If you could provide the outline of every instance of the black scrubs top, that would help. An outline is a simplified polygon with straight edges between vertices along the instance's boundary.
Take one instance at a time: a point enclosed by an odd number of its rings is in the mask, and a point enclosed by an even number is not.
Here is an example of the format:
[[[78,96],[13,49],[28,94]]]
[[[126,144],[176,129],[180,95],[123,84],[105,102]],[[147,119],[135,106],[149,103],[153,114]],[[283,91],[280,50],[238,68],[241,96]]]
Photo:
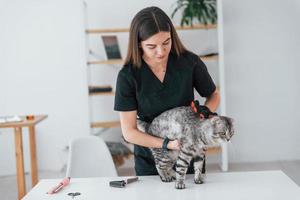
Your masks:
[[[114,109],[117,111],[132,111],[137,110],[137,114],[140,120],[150,122],[157,116],[163,112],[170,109],[181,106],[188,106],[194,99],[194,87],[202,97],[208,97],[215,91],[216,87],[212,79],[209,74],[205,65],[198,56],[190,52],[187,52],[178,57],[170,53],[168,60],[165,76],[163,82],[160,81],[151,70],[149,66],[143,61],[142,66],[138,68],[130,64],[123,67],[120,71],[118,75],[116,87],[115,104]],[[148,148],[135,145],[134,151],[135,155],[135,167],[137,175],[150,175],[157,174],[152,155]]]

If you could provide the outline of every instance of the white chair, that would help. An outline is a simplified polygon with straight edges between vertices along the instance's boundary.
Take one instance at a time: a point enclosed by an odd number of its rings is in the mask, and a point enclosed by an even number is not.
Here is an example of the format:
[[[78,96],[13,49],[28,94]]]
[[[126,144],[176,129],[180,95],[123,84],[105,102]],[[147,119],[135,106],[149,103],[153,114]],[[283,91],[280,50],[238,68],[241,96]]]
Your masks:
[[[83,137],[72,139],[69,146],[69,154],[67,168],[66,176],[74,178],[99,177],[107,176],[108,177],[112,177],[117,176],[117,172],[111,155],[108,148],[105,143],[101,138],[94,136],[86,136],[88,137]]]

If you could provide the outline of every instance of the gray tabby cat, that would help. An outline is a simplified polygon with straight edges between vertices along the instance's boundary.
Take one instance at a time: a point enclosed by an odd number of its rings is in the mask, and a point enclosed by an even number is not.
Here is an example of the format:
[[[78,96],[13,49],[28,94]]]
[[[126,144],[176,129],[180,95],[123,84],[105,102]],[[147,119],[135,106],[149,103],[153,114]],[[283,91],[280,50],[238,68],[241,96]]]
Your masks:
[[[203,164],[205,157],[205,149],[209,146],[220,144],[220,142],[229,141],[233,134],[232,118],[220,116],[214,116],[211,118],[203,120],[200,119],[198,114],[194,113],[190,107],[184,107],[178,107],[164,112],[153,120],[151,124],[138,120],[137,124],[138,129],[149,134],[163,138],[167,137],[171,140],[179,139],[181,144],[181,149],[178,151],[167,151],[160,148],[150,148],[155,159],[156,167],[162,181],[165,182],[170,182],[176,178],[175,187],[177,189],[184,189],[185,187],[184,181],[189,164],[194,157],[194,170],[195,172],[194,181],[197,185],[203,183],[205,176],[202,172]],[[175,171],[172,169],[175,163]]]

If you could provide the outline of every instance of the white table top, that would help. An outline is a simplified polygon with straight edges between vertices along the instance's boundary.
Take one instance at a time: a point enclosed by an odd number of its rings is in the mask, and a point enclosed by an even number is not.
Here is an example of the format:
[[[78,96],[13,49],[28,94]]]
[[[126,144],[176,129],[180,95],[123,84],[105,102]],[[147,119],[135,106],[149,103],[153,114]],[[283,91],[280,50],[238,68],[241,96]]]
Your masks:
[[[287,176],[281,171],[260,171],[256,172],[241,172],[219,173],[211,173],[207,174],[206,183],[198,185],[193,183],[193,175],[188,175],[186,179],[186,189],[182,190],[178,190],[174,188],[174,182],[168,183],[163,183],[158,176],[140,176],[138,182],[130,183],[124,188],[113,188],[109,186],[109,181],[116,180],[121,180],[126,177],[120,177],[110,178],[106,177],[96,178],[77,178],[71,179],[70,185],[62,189],[59,193],[51,195],[45,194],[49,189],[59,183],[60,179],[49,179],[41,180],[24,198],[24,200],[43,199],[43,200],[52,199],[73,199],[66,194],[73,192],[79,192],[82,194],[73,198],[76,200],[88,200],[111,199],[120,200],[124,199],[137,200],[168,200],[166,199],[176,200],[190,199],[205,200],[277,200],[300,199],[300,188]]]

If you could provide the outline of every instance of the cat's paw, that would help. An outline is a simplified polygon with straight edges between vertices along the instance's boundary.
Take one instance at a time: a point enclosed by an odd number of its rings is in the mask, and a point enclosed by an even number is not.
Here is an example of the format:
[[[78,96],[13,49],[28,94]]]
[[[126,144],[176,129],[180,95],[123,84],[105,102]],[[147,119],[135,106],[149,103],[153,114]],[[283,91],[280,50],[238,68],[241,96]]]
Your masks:
[[[173,169],[167,170],[162,170],[158,169],[158,172],[163,183],[164,182],[171,182],[176,179],[176,174],[174,170]]]
[[[205,181],[200,178],[195,178],[194,181],[196,184],[203,184],[204,182]]]
[[[175,178],[176,177],[170,176],[160,176],[160,177],[163,183],[164,182],[172,182]]]
[[[182,181],[176,181],[175,184],[175,188],[178,189],[185,189],[185,183]]]
[[[203,184],[205,181],[206,175],[205,174],[201,174],[197,176],[195,176],[194,181],[196,184]]]

